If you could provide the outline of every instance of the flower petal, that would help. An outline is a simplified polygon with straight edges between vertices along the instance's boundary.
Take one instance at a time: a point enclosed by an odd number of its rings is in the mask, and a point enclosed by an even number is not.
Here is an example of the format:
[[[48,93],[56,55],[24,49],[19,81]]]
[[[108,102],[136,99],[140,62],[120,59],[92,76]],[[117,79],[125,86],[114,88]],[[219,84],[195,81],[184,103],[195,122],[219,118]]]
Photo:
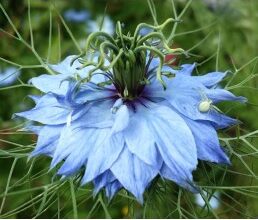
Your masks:
[[[114,181],[106,185],[105,189],[106,193],[106,195],[110,201],[118,191],[123,187],[119,181],[117,180]]]
[[[166,165],[171,169],[178,167],[182,172],[189,173],[196,169],[197,163],[197,152],[194,138],[190,130],[184,120],[179,115],[169,108],[165,106],[160,106],[152,110],[152,117],[149,117],[149,124],[153,130],[152,132],[155,138],[156,143],[160,153]]]
[[[39,100],[34,108],[28,111],[23,112],[14,114],[20,117],[23,117],[30,120],[39,122],[44,124],[53,125],[61,124],[66,123],[67,119],[67,117],[70,113],[71,111],[72,110],[62,105],[57,101],[56,97],[51,94],[46,94]]]
[[[121,135],[122,134],[117,133],[117,134],[110,135],[110,129],[101,129],[103,134],[96,141],[92,147],[89,156],[87,163],[86,170],[82,180],[82,184],[85,184],[89,182],[105,171],[109,169],[119,156],[124,146],[124,141]]]
[[[102,130],[94,129],[83,129],[76,127],[72,124],[71,126],[64,126],[60,136],[58,144],[54,153],[53,158],[51,164],[51,169],[64,159],[71,155],[70,159],[63,166],[62,170],[58,171],[61,174],[67,175],[76,169],[80,164],[83,165],[86,161],[88,157],[89,151],[91,151],[92,147],[101,137],[103,133]],[[72,162],[72,158],[74,159]]]
[[[228,117],[224,115],[219,113],[214,109],[211,108],[208,112],[203,112],[199,111],[199,105],[202,100],[207,96],[206,98],[211,98],[213,102],[231,99],[237,100],[244,101],[244,97],[235,97],[225,90],[221,91],[220,89],[210,89],[205,88],[202,84],[198,82],[191,77],[182,75],[178,75],[171,80],[166,81],[168,88],[164,91],[160,85],[157,81],[153,81],[144,91],[144,96],[155,97],[162,97],[168,101],[172,107],[176,109],[176,111],[193,120],[206,120],[211,122],[218,128],[223,128],[239,123],[237,120]]]
[[[1,74],[0,72],[0,87],[5,86],[6,86],[10,85],[16,81],[19,76],[21,72],[19,71],[21,70],[14,67],[8,67],[10,68],[6,68]]]
[[[116,179],[113,174],[110,170],[108,170],[104,172],[98,176],[93,180],[94,184],[94,195],[95,195],[104,187],[108,184],[116,180]]]
[[[155,139],[151,129],[150,129],[149,125],[148,120],[146,117],[146,111],[144,111],[138,110],[130,119],[130,123],[126,129],[123,132],[125,138],[126,144],[130,152],[134,154],[139,158],[145,162],[146,164],[150,165],[159,169],[161,165],[161,159],[155,145]]]
[[[49,92],[61,95],[64,95],[68,89],[69,82],[64,79],[66,79],[70,76],[68,75],[63,74],[53,75],[44,74],[37,77],[32,78],[29,82],[30,83],[36,87],[36,88],[45,93],[49,93]]]
[[[90,107],[88,111],[86,113],[76,120],[77,126],[81,127],[82,128],[110,128],[112,127],[114,123],[114,119],[112,114],[111,111],[111,106],[112,108],[114,102],[109,100],[105,100],[105,101],[93,103]]]
[[[245,102],[248,100],[244,97],[240,96],[236,96],[230,92],[224,89],[206,89],[205,92],[208,98],[212,100],[213,103],[217,103],[223,101],[234,101]]]
[[[217,163],[230,164],[230,160],[229,159],[225,153],[221,148],[219,142],[218,136],[216,131],[214,127],[209,122],[203,121],[195,121],[185,118],[185,120],[190,128],[194,136],[196,145],[197,147],[197,153],[198,159],[204,160]]]
[[[227,72],[210,72],[212,73],[208,73],[204,75],[198,76],[194,76],[194,77],[197,81],[201,83],[208,88],[210,88],[216,85],[221,81],[223,80],[223,79],[227,74]]]
[[[33,151],[30,156],[31,157],[37,156],[42,154],[50,156],[52,156],[57,145],[60,134],[62,127],[63,126],[43,126],[38,135],[37,145]]]
[[[125,188],[133,194],[142,205],[143,202],[143,194],[145,189],[156,175],[158,174],[158,170],[146,164],[136,156],[130,152],[127,148],[128,147],[124,147],[123,151],[121,153],[113,165],[112,164],[111,170],[114,175],[123,186]]]
[[[113,124],[111,133],[115,133],[119,132],[123,130],[128,126],[129,122],[129,111],[127,106],[125,105],[121,105],[123,106],[120,106],[118,110],[116,112],[114,118],[115,116],[114,124]]]
[[[161,169],[160,174],[163,178],[168,179],[174,182],[180,186],[194,193],[198,192],[198,190],[196,186],[194,185],[193,180],[192,173],[186,170],[181,169],[176,163],[169,167],[164,163]]]

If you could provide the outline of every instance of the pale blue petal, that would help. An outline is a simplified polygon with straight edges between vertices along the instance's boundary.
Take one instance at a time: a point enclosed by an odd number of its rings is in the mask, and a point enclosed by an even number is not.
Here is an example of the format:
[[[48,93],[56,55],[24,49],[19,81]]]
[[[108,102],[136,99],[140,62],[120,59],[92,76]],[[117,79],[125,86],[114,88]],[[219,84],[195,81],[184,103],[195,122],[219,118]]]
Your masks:
[[[123,187],[119,181],[117,180],[114,181],[110,183],[106,185],[108,186],[105,187],[106,195],[109,200],[110,201],[119,190]]]
[[[31,110],[19,113],[16,113],[17,116],[23,117],[30,120],[39,122],[45,124],[54,125],[66,123],[68,115],[71,113],[71,109],[67,108],[59,103],[56,98],[56,97],[51,94],[46,94],[38,101],[36,106],[32,109]]]
[[[179,70],[173,70],[175,71],[171,73],[174,73],[178,75],[182,75],[191,76],[194,69],[196,65],[195,63],[191,64],[183,64],[182,67],[181,65]]]
[[[153,128],[152,132],[155,138],[155,141],[158,147],[160,153],[163,159],[166,164],[170,169],[174,169],[175,165],[179,167],[182,172],[191,172],[196,169],[197,163],[197,152],[194,138],[191,131],[188,127],[184,120],[179,115],[169,108],[165,106],[160,106],[151,110],[152,115],[149,118],[149,125]]]
[[[114,123],[112,127],[112,131],[110,132],[114,133],[114,134],[123,130],[128,126],[130,117],[129,114],[129,110],[127,106],[125,105],[121,105],[118,110],[114,113]]]
[[[119,133],[112,135],[110,135],[110,129],[102,129],[100,130],[105,130],[105,133],[99,137],[98,142],[94,143],[94,146],[90,146],[92,147],[90,153],[87,163],[86,170],[82,180],[82,184],[85,184],[89,182],[105,171],[109,169],[119,156],[124,146],[124,141],[122,137]]]
[[[92,104],[86,114],[83,115],[76,120],[77,123],[78,121],[78,126],[86,128],[110,128],[112,127],[114,123],[114,119],[112,114],[111,109],[114,103],[114,101],[110,100],[104,100],[106,101],[97,102]]]
[[[73,58],[74,60],[76,57],[76,55],[72,55],[68,56],[63,60],[59,63],[57,64],[53,64],[49,65],[51,69],[60,74],[68,75],[71,76],[77,73],[77,74],[79,73],[77,69],[76,68],[80,66],[82,66],[81,65],[78,60],[75,60],[72,65]]]
[[[217,111],[212,109],[208,112],[207,113],[203,113],[204,115],[206,114],[207,120],[208,121],[210,121],[213,126],[217,129],[222,129],[238,124],[242,123],[239,120],[232,118],[223,114],[218,113]]]
[[[44,74],[37,77],[32,78],[29,82],[30,83],[36,87],[36,88],[45,93],[48,93],[50,92],[61,95],[67,94],[66,93],[68,89],[69,82],[65,80],[70,76],[63,74],[52,75]]]
[[[20,74],[21,73],[20,70],[14,67],[10,67],[6,68],[3,72],[0,72],[0,87],[5,86],[11,85],[12,84],[16,81]]]
[[[32,132],[38,135],[39,135],[40,131],[42,130],[43,126],[39,126],[29,125],[21,129],[21,131],[27,131]]]
[[[194,193],[198,192],[198,190],[193,181],[192,173],[189,171],[183,169],[175,163],[174,163],[172,167],[170,165],[169,167],[165,164],[164,163],[160,171],[160,175],[164,178],[170,180],[174,182],[180,186]]]
[[[212,100],[214,104],[222,101],[234,101],[245,102],[248,100],[244,97],[240,96],[236,96],[230,92],[224,89],[206,89],[205,92],[208,98]]]
[[[160,61],[160,59],[156,57],[150,56],[148,53],[147,60],[148,58],[147,63],[149,64],[148,68],[148,72],[150,72],[158,68]]]
[[[139,109],[136,113],[132,115],[130,119],[130,123],[126,129],[123,132],[125,138],[126,144],[131,153],[135,154],[136,156],[142,160],[147,164],[157,168],[158,170],[161,165],[161,161],[162,161],[158,152],[155,145],[155,138],[149,126],[148,120],[146,117],[147,111],[142,111]]]
[[[217,85],[219,82],[223,80],[223,79],[227,74],[227,72],[210,72],[212,73],[208,73],[204,75],[198,76],[194,76],[194,80],[195,79],[199,82],[201,83],[208,88],[210,88]]]
[[[90,13],[86,10],[78,10],[70,9],[66,11],[65,10],[64,15],[65,19],[69,21],[76,22],[83,22],[87,21],[90,17]]]
[[[108,184],[115,181],[116,179],[113,174],[110,170],[109,170],[105,171],[105,172],[101,174],[93,180],[94,184],[94,196],[96,196],[97,192],[98,194],[100,190]]]
[[[71,155],[69,161],[67,162],[59,173],[61,174],[63,173],[67,175],[70,169],[72,173],[78,166],[78,164],[84,164],[88,158],[88,154],[92,149],[92,148],[101,138],[103,131],[99,129],[90,129],[80,128],[73,124],[70,126],[65,126],[62,131],[59,140],[58,144],[54,153],[52,162],[51,163],[51,169],[64,159]],[[70,161],[73,157],[74,161]]]
[[[193,134],[195,139],[195,141],[197,148],[197,153],[198,159],[204,160],[217,163],[230,164],[230,160],[229,159],[223,150],[221,149],[217,133],[214,127],[208,122],[195,121],[191,120],[185,118],[185,119]]]
[[[158,174],[158,170],[146,164],[136,156],[130,152],[127,148],[128,147],[124,147],[123,151],[113,165],[112,164],[111,170],[114,175],[117,179],[123,186],[125,188],[133,194],[137,199],[140,203],[143,203],[143,194],[146,188],[153,179]]]
[[[95,101],[100,100],[111,99],[112,97],[116,97],[117,95],[113,90],[103,89],[86,89],[80,92],[76,95],[76,101],[79,103],[85,103],[91,101]]]
[[[33,100],[36,105],[37,103],[42,97],[43,96],[33,95],[29,95],[27,96]]]
[[[148,97],[162,97],[167,100],[176,111],[191,119],[196,120],[206,120],[211,122],[218,128],[222,128],[230,126],[239,122],[234,119],[230,118],[219,113],[215,110],[211,108],[208,112],[199,112],[199,106],[200,102],[208,98],[204,96],[210,96],[211,92],[206,95],[209,90],[200,83],[195,80],[191,77],[182,75],[177,75],[173,80],[167,81],[168,88],[164,91],[159,82],[153,81],[144,91],[143,95]],[[211,98],[212,102],[213,101],[219,100],[219,96],[216,96],[216,91]],[[242,97],[235,99],[242,101]],[[227,95],[221,98],[229,98]],[[216,89],[212,89],[213,91],[218,90]],[[232,98],[232,96],[229,97]]]
[[[80,68],[82,65],[77,58],[74,62],[73,59],[77,56],[73,55],[66,57],[61,63],[54,65],[50,65],[51,69],[61,74],[58,75],[63,75],[73,77],[79,76],[84,79],[88,76],[89,71],[93,69],[95,67],[93,66],[88,66],[81,69]],[[103,75],[99,74],[92,76],[91,82],[95,83],[99,83],[105,81],[106,79]],[[97,62],[98,57],[96,55],[93,59],[94,62]],[[103,73],[102,71],[98,70],[96,71],[93,72],[95,73]],[[109,63],[108,60],[105,60],[105,63],[106,67]]]
[[[44,126],[40,131],[38,135],[37,145],[31,154],[30,157],[41,155],[43,154],[46,155],[52,156],[58,141],[62,128],[62,126]]]

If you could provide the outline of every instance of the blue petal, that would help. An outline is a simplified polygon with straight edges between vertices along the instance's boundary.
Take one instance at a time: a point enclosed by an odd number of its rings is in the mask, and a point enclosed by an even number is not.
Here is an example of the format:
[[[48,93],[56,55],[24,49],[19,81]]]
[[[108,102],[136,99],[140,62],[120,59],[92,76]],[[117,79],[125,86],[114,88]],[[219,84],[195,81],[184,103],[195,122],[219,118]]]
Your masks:
[[[117,180],[114,180],[116,181],[110,183],[106,185],[105,189],[107,198],[108,198],[110,201],[113,197],[122,187],[121,183]]]
[[[53,64],[49,65],[51,69],[60,74],[69,75],[67,76],[72,76],[76,74],[81,75],[82,71],[83,70],[77,70],[78,67],[81,66],[80,62],[77,60],[74,61],[72,65],[73,58],[74,60],[76,57],[76,55],[71,55],[67,57],[63,60],[63,61],[57,64]]]
[[[190,128],[194,136],[196,145],[197,147],[197,155],[199,159],[217,163],[231,164],[229,159],[225,153],[221,148],[219,142],[219,141],[216,130],[214,128],[209,122],[201,121],[195,121],[185,118],[185,120]]]
[[[64,95],[68,89],[69,82],[64,80],[67,79],[68,75],[63,74],[53,75],[44,74],[37,77],[32,78],[29,82],[41,91],[45,93],[47,93],[51,92],[57,94]]]
[[[181,169],[177,164],[174,164],[171,168],[171,166],[169,167],[164,163],[161,169],[160,173],[161,177],[168,179],[174,182],[180,186],[194,193],[198,192],[198,190],[196,186],[194,185],[193,180],[192,173],[186,170]]]
[[[76,127],[73,123],[71,126],[65,126],[62,131],[59,140],[58,144],[54,153],[52,162],[51,163],[51,169],[64,159],[67,158],[65,162],[61,168],[58,172],[62,175],[69,175],[76,171],[85,164],[88,157],[89,153],[92,149],[93,146],[103,139],[103,131],[99,129],[88,129]]]
[[[62,75],[73,77],[80,76],[80,78],[84,78],[83,79],[87,77],[90,70],[91,70],[95,67],[93,66],[88,66],[81,69],[80,68],[82,65],[77,58],[74,62],[73,59],[77,56],[74,55],[73,55],[66,57],[61,63],[49,66],[55,71],[59,73]],[[94,75],[91,79],[91,82],[95,83],[99,83],[104,81],[107,79],[102,75],[104,74],[96,74],[98,75]],[[98,57],[94,55],[93,60],[95,62],[97,62]],[[95,71],[92,73],[103,73],[103,71],[99,70]],[[108,60],[105,60],[105,63],[106,67],[109,63]]]
[[[105,132],[105,133],[101,135],[93,146],[92,146],[87,163],[86,170],[82,180],[82,184],[85,184],[89,182],[105,171],[109,169],[119,156],[124,146],[124,141],[122,137],[119,133],[112,135],[110,135],[110,129],[101,129],[106,131]]]
[[[146,111],[142,111],[139,109],[132,116],[130,119],[130,123],[126,129],[123,132],[125,138],[126,144],[131,153],[135,154],[136,156],[142,160],[147,164],[157,168],[158,169],[160,168],[161,164],[162,161],[158,152],[155,145],[155,139],[151,129],[150,129],[148,121],[148,118],[146,118],[147,113]]]
[[[217,111],[212,109],[208,112],[207,113],[203,113],[204,115],[206,114],[207,120],[208,121],[212,122],[211,123],[215,128],[216,129],[223,129],[240,123],[240,121],[236,119],[229,117],[223,114],[218,113]]]
[[[160,106],[151,110],[152,115],[149,118],[149,124],[152,128],[152,132],[155,138],[157,146],[162,157],[167,166],[172,170],[176,166],[182,171],[187,173],[191,173],[196,168],[197,164],[197,152],[194,138],[191,131],[183,119],[175,112],[169,108],[165,106]]]
[[[101,174],[93,180],[94,184],[94,192],[93,194],[95,195],[104,187],[109,183],[114,182],[116,179],[113,174],[110,170],[109,170],[105,171],[105,172]]]
[[[30,120],[39,122],[45,124],[54,125],[66,123],[68,115],[71,113],[71,109],[66,108],[66,107],[61,105],[57,100],[56,97],[51,94],[46,94],[39,100],[38,101],[36,106],[32,109],[31,110],[19,113],[16,113],[17,116],[23,117]]]
[[[160,59],[152,56],[151,57],[149,53],[147,56],[147,64],[149,64],[148,68],[148,72],[155,70],[157,68],[158,68],[160,61]]]
[[[100,100],[100,101],[106,99],[112,99],[110,98],[114,97],[118,95],[112,90],[104,89],[91,89],[87,88],[79,92],[76,96],[76,101],[79,103],[83,103],[91,101],[95,101]]]
[[[114,23],[113,22],[109,16],[105,16],[102,26],[101,28],[99,22],[95,21],[96,20],[90,21],[88,21],[87,24],[88,28],[87,26],[87,32],[89,33],[93,33],[98,31],[102,31],[108,33],[109,35],[113,35],[115,31]]]
[[[129,117],[130,119],[128,107],[125,105],[120,106],[119,108],[115,114],[115,118],[114,123],[112,127],[112,131],[110,132],[115,133],[116,133],[121,131],[125,129],[128,126],[129,122]]]
[[[184,65],[180,66],[180,69],[174,69],[171,67],[167,65],[163,65],[162,70],[162,72],[170,72],[177,75],[182,75],[191,76],[192,73],[196,65],[195,63],[193,64],[182,64]],[[149,56],[147,60],[147,63],[150,62],[149,65],[148,72],[150,72],[158,68],[160,61],[160,59],[158,58]]]
[[[0,72],[0,87],[5,86],[6,86],[10,85],[16,81],[20,74],[20,70],[14,67],[8,67],[10,68],[6,68],[1,74]]]
[[[158,170],[146,164],[136,156],[130,152],[127,148],[128,147],[124,147],[124,148],[120,155],[113,165],[112,164],[111,170],[114,175],[117,179],[122,185],[125,188],[133,194],[137,199],[140,203],[143,203],[143,194],[146,188],[152,180],[158,174]]]
[[[211,100],[215,102],[219,100],[226,99],[233,99],[231,98],[243,101],[243,97],[233,97],[227,94],[232,94],[228,92],[223,93],[223,97],[221,93],[217,94],[216,89],[209,90],[190,76],[178,75],[172,80],[167,80],[167,84],[168,88],[164,91],[161,86],[157,81],[153,81],[150,85],[146,86],[143,95],[150,97],[161,97],[165,99],[181,114],[191,119],[196,120],[206,120],[211,122],[218,128],[223,128],[238,123],[238,121],[230,118],[219,113],[211,108],[208,112],[204,113],[199,111],[199,105],[203,98],[202,96],[210,96]],[[210,94],[205,94],[208,92]]]
[[[54,75],[49,75],[47,74],[41,75],[37,77],[32,78],[29,82],[33,84],[34,86],[40,90],[45,93],[51,92],[57,94],[64,95],[68,89],[68,85],[69,83],[65,80],[69,78],[69,77],[73,77],[80,76],[81,78],[85,78],[87,77],[90,70],[93,69],[93,66],[89,66],[79,70],[76,68],[81,67],[82,64],[77,60],[76,59],[72,65],[71,64],[72,60],[77,56],[73,55],[64,59],[61,63],[53,65],[49,65],[51,69],[55,71],[60,74]],[[98,75],[94,75],[91,80],[91,81],[95,83],[99,83],[105,81],[106,79],[103,75],[99,74]],[[98,59],[94,56],[94,60]],[[97,71],[101,73],[103,72],[101,71]]]
[[[59,137],[61,132],[62,126],[45,126],[40,130],[39,134],[36,147],[31,154],[30,157],[36,156],[44,154],[45,155],[52,156],[57,145]]]
[[[97,102],[92,104],[86,114],[83,115],[79,118],[76,121],[79,127],[84,128],[110,128],[113,126],[114,122],[113,116],[111,110],[112,105],[113,107],[114,101],[110,100],[104,100],[106,101]]]
[[[151,32],[153,32],[153,29],[148,27],[144,27],[140,29],[139,34],[143,36],[149,34]]]
[[[225,76],[226,76],[227,72],[212,72],[201,76],[194,76],[194,77],[197,81],[201,83],[208,88],[210,88],[216,85],[221,81],[222,81]]]
[[[194,69],[196,65],[195,63],[191,64],[184,64],[182,65],[180,70],[176,70],[174,73],[178,75],[182,75],[191,76]]]
[[[206,89],[205,92],[208,98],[212,100],[214,104],[222,101],[234,101],[245,102],[248,100],[244,97],[240,96],[236,96],[230,92],[224,89]]]
[[[39,135],[40,131],[42,130],[43,126],[39,126],[29,125],[27,126],[26,126],[20,130],[23,131],[29,131],[34,133],[38,135]]]
[[[65,11],[64,16],[66,20],[76,22],[83,22],[89,19],[90,15],[90,13],[88,11],[84,10],[77,11],[73,9],[68,9],[70,10]]]

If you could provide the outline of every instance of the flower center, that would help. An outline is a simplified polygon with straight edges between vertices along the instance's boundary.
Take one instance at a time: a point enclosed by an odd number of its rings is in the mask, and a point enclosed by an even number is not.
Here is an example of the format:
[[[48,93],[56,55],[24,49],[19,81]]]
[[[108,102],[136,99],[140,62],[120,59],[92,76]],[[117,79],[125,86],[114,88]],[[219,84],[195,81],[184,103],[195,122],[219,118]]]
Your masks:
[[[165,62],[165,56],[168,54],[172,54],[176,52],[182,52],[182,48],[170,49],[168,46],[165,38],[161,31],[165,26],[174,19],[169,19],[159,26],[154,26],[143,23],[138,25],[132,37],[129,32],[127,35],[122,33],[122,27],[119,21],[117,24],[116,29],[116,34],[114,37],[104,32],[96,32],[91,34],[88,38],[86,44],[85,52],[78,57],[82,64],[81,68],[88,66],[94,66],[85,80],[89,82],[94,74],[103,74],[108,80],[98,85],[101,86],[105,86],[109,84],[113,84],[117,91],[120,97],[126,100],[132,100],[140,96],[143,90],[145,85],[149,83],[149,78],[151,73],[148,72],[147,56],[151,55],[159,58],[159,63],[155,72],[157,80],[159,80],[165,90],[166,86],[162,78],[162,67]],[[140,34],[140,30],[146,27],[150,28],[154,31],[143,36]],[[89,53],[96,57],[98,57],[97,62],[90,59]]]
[[[112,68],[113,76],[113,83],[117,90],[120,96],[126,99],[132,100],[140,95],[147,81],[148,77],[148,73],[146,69],[146,53],[143,51],[141,51],[134,53],[133,50],[126,48],[130,48],[130,41],[124,43],[127,44],[123,50],[122,54],[120,58]],[[114,59],[115,57],[117,55],[114,55]]]

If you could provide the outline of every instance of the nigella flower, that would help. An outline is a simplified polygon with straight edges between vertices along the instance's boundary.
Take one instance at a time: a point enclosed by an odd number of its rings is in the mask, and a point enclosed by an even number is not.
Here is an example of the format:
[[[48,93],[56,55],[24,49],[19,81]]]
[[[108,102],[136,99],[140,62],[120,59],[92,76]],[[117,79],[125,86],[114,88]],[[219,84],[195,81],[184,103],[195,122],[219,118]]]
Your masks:
[[[65,10],[64,15],[65,19],[69,21],[76,22],[83,22],[87,21],[90,17],[90,13],[86,10],[80,10],[70,9],[66,11]]]
[[[115,27],[113,22],[109,16],[105,16],[103,22],[103,24],[101,25],[103,17],[98,17],[96,21],[91,20],[87,22],[87,31],[90,33],[96,32],[100,30],[109,34],[112,35],[114,34]]]
[[[168,66],[164,62],[165,56],[162,52],[172,53],[182,49],[170,49],[164,43],[164,47],[155,47],[157,39],[164,40],[163,36],[156,31],[144,36],[139,35],[139,30],[144,26],[151,27],[155,31],[164,27],[169,21],[162,25],[153,27],[142,23],[137,27],[134,36],[123,35],[119,21],[115,38],[103,32],[94,33],[89,36],[86,47],[86,51],[100,49],[92,61],[88,53],[80,58],[71,55],[61,63],[50,67],[58,74],[54,75],[43,75],[31,79],[31,83],[42,92],[43,96],[31,96],[37,105],[31,110],[16,114],[42,125],[29,128],[38,135],[37,146],[30,156],[45,155],[52,157],[51,168],[58,166],[58,174],[63,177],[68,177],[83,172],[81,184],[93,182],[95,186],[94,193],[98,193],[101,189],[105,189],[107,197],[111,199],[122,187],[134,195],[139,202],[143,202],[143,194],[146,188],[150,186],[153,179],[158,176],[173,181],[182,187],[194,192],[198,190],[193,182],[192,171],[196,169],[198,159],[223,164],[231,164],[224,149],[220,145],[216,130],[236,124],[238,121],[223,114],[215,108],[215,104],[224,101],[237,101],[244,102],[245,98],[236,96],[226,90],[216,88],[217,84],[225,77],[227,73],[213,72],[200,76],[191,76],[196,64],[185,64],[176,70]],[[155,36],[155,45],[152,43]]]
[[[17,68],[13,67],[9,67],[5,69],[1,72],[0,73],[0,87],[5,86],[11,85],[11,84],[15,82],[20,74],[20,72]]]

